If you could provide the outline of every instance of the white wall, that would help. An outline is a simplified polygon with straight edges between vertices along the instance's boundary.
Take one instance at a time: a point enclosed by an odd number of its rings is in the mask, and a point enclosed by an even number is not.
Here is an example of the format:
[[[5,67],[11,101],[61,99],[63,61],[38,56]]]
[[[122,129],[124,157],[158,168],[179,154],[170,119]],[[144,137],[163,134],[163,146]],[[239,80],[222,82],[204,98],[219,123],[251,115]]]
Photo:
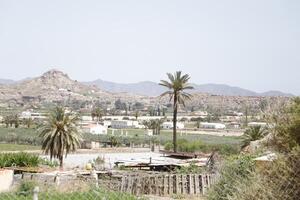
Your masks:
[[[13,170],[9,170],[3,169],[5,170],[0,169],[0,192],[8,191],[11,187],[13,183]]]

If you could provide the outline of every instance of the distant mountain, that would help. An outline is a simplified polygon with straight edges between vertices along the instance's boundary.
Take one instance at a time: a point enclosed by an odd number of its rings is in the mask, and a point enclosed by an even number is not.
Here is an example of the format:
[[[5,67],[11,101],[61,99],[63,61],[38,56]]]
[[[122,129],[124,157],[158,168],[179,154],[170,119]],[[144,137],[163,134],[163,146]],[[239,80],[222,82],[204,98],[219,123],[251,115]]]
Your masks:
[[[67,74],[57,70],[51,70],[38,77],[32,78],[27,78],[19,81],[15,81],[7,79],[0,79],[0,100],[6,100],[13,99],[18,100],[24,98],[30,98],[50,100],[60,100],[72,97],[73,99],[88,100],[96,98],[108,98],[108,99],[121,97],[126,99],[131,98],[138,98],[138,95],[149,96],[157,96],[164,92],[166,89],[155,82],[147,81],[125,84],[106,81],[100,79],[90,82],[86,82],[82,83],[75,80],[70,79]],[[268,91],[263,93],[259,93],[249,90],[237,87],[235,87],[223,84],[192,84],[195,89],[190,91],[193,93],[206,93],[215,95],[234,96],[294,96],[291,94],[285,93],[278,91]]]
[[[51,70],[38,77],[32,78],[28,78],[21,81],[17,81],[12,84],[0,85],[0,100],[5,101],[23,102],[27,101],[42,102],[59,101],[63,101],[69,98],[77,100],[87,100],[96,99],[100,97],[104,99],[113,97],[113,94],[103,91],[96,87],[88,86],[79,82],[75,80],[70,79],[67,74],[57,70]]]
[[[6,84],[4,85],[12,84],[16,81],[8,79],[0,79],[0,84]]]
[[[125,92],[127,93],[143,95],[148,96],[157,96],[162,93],[166,89],[154,82],[148,81],[141,82],[135,83],[124,84],[122,83],[116,83],[108,81],[104,81],[100,79],[90,82],[86,82],[83,84],[89,85],[93,85],[98,87],[101,89],[112,92],[113,93]]]
[[[165,88],[161,86],[154,82],[148,81],[127,84],[110,82],[99,79],[91,82],[85,82],[85,84],[90,85],[94,85],[104,90],[112,92],[124,92],[148,96],[157,96],[164,92]],[[285,93],[278,91],[268,91],[263,93],[259,93],[249,90],[238,87],[235,87],[223,84],[200,84],[202,85],[195,84],[191,84],[195,89],[190,92],[195,93],[207,93],[216,95],[235,96],[294,96],[291,94]]]

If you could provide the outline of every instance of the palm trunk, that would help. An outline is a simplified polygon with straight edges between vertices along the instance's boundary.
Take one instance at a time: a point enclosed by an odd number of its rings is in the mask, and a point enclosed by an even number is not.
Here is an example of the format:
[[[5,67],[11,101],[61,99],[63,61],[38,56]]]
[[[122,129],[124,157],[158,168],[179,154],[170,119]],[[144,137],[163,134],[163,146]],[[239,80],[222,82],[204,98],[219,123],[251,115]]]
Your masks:
[[[177,135],[176,130],[177,126],[176,128],[177,120],[177,93],[175,93],[174,96],[173,115],[173,151],[176,152],[177,152]]]
[[[63,169],[63,156],[60,156],[59,160],[60,164],[60,169]]]

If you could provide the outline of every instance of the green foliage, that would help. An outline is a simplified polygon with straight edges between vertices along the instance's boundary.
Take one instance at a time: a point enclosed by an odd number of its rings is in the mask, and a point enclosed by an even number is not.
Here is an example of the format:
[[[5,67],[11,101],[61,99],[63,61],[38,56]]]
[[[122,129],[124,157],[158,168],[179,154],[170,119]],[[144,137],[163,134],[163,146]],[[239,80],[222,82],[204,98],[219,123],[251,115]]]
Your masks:
[[[300,195],[300,175],[299,171],[300,161],[299,159],[300,155],[300,149],[295,149],[288,154],[278,154],[278,158],[270,163],[266,163],[255,170],[246,175],[246,177],[241,177],[239,180],[237,176],[235,179],[235,186],[230,188],[226,187],[227,191],[226,199],[235,200],[252,200],[256,199],[265,200],[273,199],[284,200],[298,200]],[[224,195],[223,195],[213,199],[223,199]]]
[[[173,123],[174,121],[173,127],[174,125],[173,132],[173,151],[176,152],[177,150],[177,140],[176,129],[177,117],[178,105],[181,104],[185,107],[185,101],[191,99],[192,95],[186,92],[186,90],[194,89],[193,88],[189,83],[190,76],[187,74],[182,75],[182,71],[176,71],[174,74],[168,73],[167,74],[169,81],[163,80],[160,81],[159,85],[166,87],[169,90],[160,95],[163,96],[169,96],[171,102],[172,99],[173,101]]]
[[[17,194],[21,196],[28,196],[33,194],[33,190],[34,188],[37,184],[36,182],[32,181],[22,181],[19,187],[18,186]]]
[[[35,129],[31,128],[22,128],[22,127],[15,129],[17,128],[4,128],[0,127],[0,140],[1,142],[17,144],[39,145],[41,145],[41,138],[38,137],[38,134]]]
[[[250,173],[254,170],[254,166],[255,164],[253,160],[253,156],[249,155],[238,155],[240,156],[235,156],[228,158],[223,165],[220,171],[220,178],[218,181],[209,192],[208,195],[208,200],[212,200],[227,199],[229,195],[232,195],[235,190],[237,185],[241,184],[241,182],[246,184],[249,178]]]
[[[191,163],[187,166],[183,166],[179,168],[176,169],[176,173],[183,174],[192,174],[190,173],[194,174],[193,173],[195,174],[202,173],[205,169],[202,167],[197,166],[193,161],[192,163]]]
[[[51,200],[58,200],[67,199],[78,200],[95,199],[116,200],[135,200],[139,199],[141,200],[145,198],[136,197],[132,195],[125,193],[118,192],[105,190],[100,188],[90,188],[89,190],[85,191],[60,192],[55,190],[51,191],[42,191],[38,193],[38,198],[40,199]],[[33,190],[32,186],[36,186],[35,185],[34,183],[24,183],[24,184],[21,189],[20,187],[18,192],[2,193],[0,195],[0,199],[3,200],[13,200],[11,199],[18,200],[27,200],[32,199],[32,192],[29,192]]]
[[[60,107],[55,107],[49,115],[47,121],[39,128],[40,134],[41,139],[42,137],[42,148],[46,154],[50,154],[50,159],[55,158],[59,158],[60,166],[63,167],[63,156],[69,154],[67,153],[73,152],[80,146],[81,136],[78,131],[77,122],[79,117],[71,113],[67,113],[64,108]]]
[[[274,145],[281,151],[289,152],[290,151],[294,148],[299,147],[300,145],[300,97],[297,97],[293,99],[292,104],[285,109],[284,108],[284,112],[277,116],[275,116],[275,121],[276,125],[275,130]]]
[[[266,129],[267,128],[265,128],[261,126],[255,126],[247,129],[242,137],[243,137],[242,148],[243,148],[249,145],[251,141],[254,141],[259,140],[265,137],[268,133]]]
[[[238,145],[220,144],[205,144],[199,140],[193,141],[190,142],[185,139],[179,139],[178,142],[178,151],[181,152],[201,152],[208,153],[214,151],[215,151],[223,155],[227,155],[236,154],[238,153],[240,149],[239,149]],[[171,142],[167,142],[166,144],[165,142],[164,149],[166,150],[170,150],[173,148],[173,144]]]
[[[40,150],[40,146],[26,145],[12,144],[0,143],[0,152],[3,151],[7,152],[8,151],[20,151],[35,150]]]
[[[50,167],[56,167],[60,164],[55,160],[53,160],[51,161],[45,158],[40,158],[39,160],[39,164],[42,165],[46,165]]]
[[[39,155],[22,152],[19,153],[0,153],[0,166],[1,168],[6,167],[18,166],[19,167],[36,167],[39,165],[40,161]]]

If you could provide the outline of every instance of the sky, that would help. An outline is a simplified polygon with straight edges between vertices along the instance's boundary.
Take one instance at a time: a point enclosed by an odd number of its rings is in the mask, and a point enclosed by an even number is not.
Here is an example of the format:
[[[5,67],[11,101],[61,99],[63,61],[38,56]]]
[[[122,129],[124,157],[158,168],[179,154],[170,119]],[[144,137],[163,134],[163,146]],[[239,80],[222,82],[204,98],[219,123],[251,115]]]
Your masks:
[[[81,81],[88,81],[100,79],[122,83],[129,83],[141,81],[158,81],[166,78],[166,73],[180,70],[191,75],[191,82],[199,84],[210,83],[217,83],[240,87],[260,92],[271,90],[279,90],[300,95],[300,0],[198,0],[109,0],[105,1],[99,0],[25,0],[0,0],[0,78],[19,80],[28,77],[38,76],[52,68],[62,70],[72,78]]]

